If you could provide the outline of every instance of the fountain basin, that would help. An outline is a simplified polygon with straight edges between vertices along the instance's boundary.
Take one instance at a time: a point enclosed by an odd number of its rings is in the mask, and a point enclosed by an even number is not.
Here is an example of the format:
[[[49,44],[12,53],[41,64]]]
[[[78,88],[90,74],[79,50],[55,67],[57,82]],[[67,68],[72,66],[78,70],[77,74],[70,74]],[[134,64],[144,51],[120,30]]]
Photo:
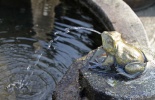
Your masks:
[[[137,16],[127,4],[121,0],[75,0],[75,1],[88,8],[93,14],[97,16],[97,17],[104,26],[107,31],[112,31],[114,30],[119,32],[122,33],[122,37],[129,43],[135,43],[135,42],[141,46],[144,46],[149,47],[147,34],[140,20]],[[54,100],[59,100],[63,98],[66,98],[63,100],[72,99],[77,100],[80,98],[88,99],[93,100],[101,100],[102,97],[97,97],[98,95],[95,96],[98,98],[91,97],[91,95],[96,94],[93,92],[98,92],[91,90],[84,86],[90,86],[89,83],[81,81],[79,83],[79,75],[78,70],[82,68],[87,61],[89,61],[88,59],[84,57],[84,58],[77,60],[77,62],[73,63],[67,73],[61,81],[59,85],[58,83],[54,96]],[[110,98],[109,98],[104,95],[104,99],[110,100]],[[94,88],[96,90],[101,90],[98,88]],[[93,55],[93,51],[89,54]],[[99,86],[103,84],[97,84]],[[81,89],[82,91],[82,92],[80,91]],[[102,93],[104,94],[102,91],[101,95]],[[85,95],[86,93],[87,95],[87,96]],[[141,40],[138,39],[140,38]],[[89,56],[88,54],[87,57]],[[72,76],[74,77],[69,77]],[[101,87],[104,88],[106,87]]]
[[[90,11],[96,16],[97,20],[100,20],[100,23],[104,26],[104,30],[110,31],[115,30],[121,33],[123,37],[126,41],[130,43],[134,43],[136,40],[139,45],[148,46],[148,41],[145,30],[141,22],[128,5],[127,5],[121,0],[76,0],[72,1],[85,7]],[[30,0],[32,1],[27,3],[31,3],[32,12],[33,28],[36,33],[34,37],[38,39],[45,40],[47,38],[45,34],[42,33],[47,33],[51,31],[53,27],[54,21],[54,14],[55,16],[54,10],[55,6],[59,3],[54,1],[56,0]],[[67,99],[65,100],[70,99],[74,96],[74,97],[78,96],[72,100],[76,100],[78,98],[82,98],[79,96],[80,92],[78,82],[78,69],[82,68],[83,63],[77,67],[75,66],[82,62],[81,58],[79,61],[78,59],[78,63],[73,63],[70,69],[67,73],[66,75],[60,83],[59,82],[64,74],[56,74],[58,85],[55,93],[56,93],[55,99],[60,100],[62,100],[59,98]],[[53,86],[54,87],[50,86],[53,80],[47,80],[49,79],[53,79],[48,77],[42,77],[46,79],[45,83],[50,84],[50,85],[47,85],[48,90],[44,89],[44,90],[50,94],[50,96],[46,95],[43,94],[43,98],[47,97],[51,99],[51,95],[55,86],[55,82]],[[50,77],[54,72],[52,72],[53,69],[49,70],[45,63],[40,63],[39,70],[42,68]],[[37,41],[33,39],[31,44],[34,44],[34,48],[36,49],[41,48],[35,43],[33,42]],[[45,57],[44,58],[40,60],[46,60],[51,61],[50,63],[52,66],[53,62]],[[73,94],[70,94],[70,91],[67,89],[71,89],[71,91],[74,91],[74,89],[77,89],[77,92],[73,92]],[[23,38],[19,37],[21,38],[15,38],[17,39],[16,43],[22,40]],[[20,9],[21,13],[24,13],[25,9],[26,8],[22,9],[24,8]],[[43,73],[43,74],[40,73],[35,75],[39,76],[43,75],[47,76]],[[6,1],[2,0],[4,5],[8,5],[8,4],[4,2],[8,2]],[[50,8],[50,4],[53,4],[54,8]],[[34,93],[40,91],[38,88],[35,88],[39,90],[34,92]],[[65,0],[66,2],[70,2],[70,0]],[[35,94],[33,100],[35,100],[36,99]],[[14,96],[18,95],[17,91]],[[27,65],[23,67],[27,69]],[[66,67],[65,70],[63,73],[68,69]],[[27,97],[28,93],[24,91],[25,92]],[[66,95],[61,95],[65,92]],[[143,39],[142,40],[142,41],[138,39],[139,38]],[[31,99],[31,95],[30,98],[29,97],[26,99]],[[57,24],[62,25],[61,23],[57,23]],[[62,12],[63,15],[66,12]],[[31,53],[32,55],[33,53],[33,49]],[[59,59],[62,56],[58,56]],[[22,93],[24,92],[22,91],[18,91]],[[65,20],[69,18],[63,17],[66,18]],[[12,81],[16,80],[16,78],[13,80]],[[68,64],[67,60],[65,63],[67,62],[67,64]],[[57,71],[55,71],[55,73],[57,73]],[[76,71],[76,73],[72,72]],[[50,89],[48,88],[53,87]],[[16,28],[19,29],[19,27]],[[50,72],[51,75],[49,75]],[[19,5],[14,5],[17,6]],[[85,59],[84,57],[83,60]]]

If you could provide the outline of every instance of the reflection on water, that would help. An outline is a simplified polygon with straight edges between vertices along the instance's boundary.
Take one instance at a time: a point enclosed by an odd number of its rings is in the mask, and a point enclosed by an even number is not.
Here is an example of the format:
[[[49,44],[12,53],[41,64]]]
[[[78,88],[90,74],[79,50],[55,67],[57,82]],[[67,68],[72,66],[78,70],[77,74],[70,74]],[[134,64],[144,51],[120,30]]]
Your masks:
[[[31,0],[31,4],[33,20],[33,26],[34,24],[33,28],[35,31],[36,32],[35,37],[40,38],[45,40],[47,37],[45,33],[48,33],[52,31],[54,22],[54,18],[55,14],[54,9],[57,4],[58,6],[59,0]]]
[[[100,23],[94,19],[94,16],[87,11],[87,12],[81,9],[83,7],[68,5],[61,3],[56,9],[56,16],[53,31],[46,34],[46,39],[34,38],[35,34],[32,29],[32,19],[31,14],[29,10],[25,9],[25,11],[21,13],[21,10],[16,9],[4,8],[0,8],[0,63],[0,96],[2,100],[51,100],[53,91],[56,85],[61,79],[73,61],[87,54],[91,50],[95,48],[100,45],[99,39],[94,39],[101,36],[97,35],[99,34],[95,34],[87,30],[73,30],[68,34],[64,34],[66,30],[64,29],[66,28],[74,26],[87,27],[101,31],[103,30]],[[54,34],[55,32],[59,32],[59,34]],[[57,41],[49,42],[55,39]],[[56,39],[58,37],[59,35],[59,39]]]

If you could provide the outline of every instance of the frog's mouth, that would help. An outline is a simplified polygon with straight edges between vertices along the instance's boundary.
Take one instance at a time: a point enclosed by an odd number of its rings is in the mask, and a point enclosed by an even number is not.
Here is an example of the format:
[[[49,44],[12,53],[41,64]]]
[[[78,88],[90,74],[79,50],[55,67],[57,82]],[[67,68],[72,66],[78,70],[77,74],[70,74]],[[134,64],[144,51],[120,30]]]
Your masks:
[[[144,63],[148,62],[148,60],[143,51],[141,51],[143,55],[144,59]]]

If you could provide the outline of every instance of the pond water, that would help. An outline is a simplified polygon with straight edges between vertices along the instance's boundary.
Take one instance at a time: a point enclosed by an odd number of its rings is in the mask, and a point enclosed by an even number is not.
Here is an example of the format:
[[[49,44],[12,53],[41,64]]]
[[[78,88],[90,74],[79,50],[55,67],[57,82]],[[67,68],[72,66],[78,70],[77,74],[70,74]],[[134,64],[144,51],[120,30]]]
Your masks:
[[[66,28],[74,26],[85,27],[91,28],[102,32],[104,28],[100,22],[85,8],[81,6],[75,6],[73,3],[67,4],[63,2],[56,7],[55,11],[56,13],[54,22],[54,26],[51,32],[47,33],[44,38],[39,38],[35,37],[36,33],[33,29],[31,9],[0,7],[0,66],[0,96],[2,100],[51,100],[53,91],[56,85],[61,79],[70,66],[76,59],[81,57],[85,55],[90,51],[96,48],[101,45],[100,39],[100,35],[94,33],[86,30],[73,30],[67,34],[64,34]],[[50,40],[56,39],[59,35],[59,39],[58,39],[50,44]],[[60,33],[55,35],[54,33],[60,31]]]

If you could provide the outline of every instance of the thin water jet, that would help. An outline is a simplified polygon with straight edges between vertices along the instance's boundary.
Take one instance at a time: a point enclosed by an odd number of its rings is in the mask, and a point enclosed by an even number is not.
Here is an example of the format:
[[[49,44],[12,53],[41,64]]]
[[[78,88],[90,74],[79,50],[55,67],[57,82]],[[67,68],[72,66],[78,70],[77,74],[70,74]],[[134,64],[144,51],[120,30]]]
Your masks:
[[[68,27],[70,28],[66,28],[65,31],[67,33],[69,33],[71,29],[72,30],[82,30],[80,29],[85,30],[86,30],[97,33],[97,34],[101,34],[102,33],[98,31],[90,28],[82,27]]]
[[[97,33],[98,34],[102,34],[100,32],[90,28],[82,27],[72,27],[68,28],[65,28],[65,32],[63,32],[59,31],[54,33],[55,36],[56,37],[48,42],[47,50],[50,50],[51,47],[53,42],[55,42],[61,37],[57,35],[61,34],[59,33],[68,34],[70,32],[72,31],[70,30],[79,30],[83,29],[81,30],[86,30]],[[32,66],[35,67],[36,67],[40,60],[43,54],[43,52],[42,52],[38,55],[37,59],[38,58],[34,64],[33,65],[29,64],[31,65],[28,65],[27,70],[28,72],[30,70]],[[25,76],[25,79],[21,82],[27,82],[27,80],[28,76],[30,77],[33,75],[33,70],[32,73],[30,75],[25,75],[27,76],[26,78]],[[55,47],[52,48],[55,49]],[[23,84],[24,83],[20,84],[23,85]],[[36,50],[35,52],[37,52]]]
[[[90,28],[82,27],[71,27],[63,29],[66,31],[64,32],[59,31],[54,33],[55,37],[54,39],[53,39],[48,42],[47,50],[49,50],[51,47],[53,42],[55,42],[61,37],[57,35],[61,34],[59,33],[67,34],[72,30],[82,30],[80,29],[85,30],[86,30],[97,33],[98,34],[102,34],[100,32]],[[36,66],[37,65],[39,61],[43,54],[43,52],[41,52],[39,56],[38,54],[38,57],[36,58],[38,58],[36,63],[33,65]],[[27,69],[30,69],[31,65],[29,65]],[[55,49],[54,46],[53,49]]]

